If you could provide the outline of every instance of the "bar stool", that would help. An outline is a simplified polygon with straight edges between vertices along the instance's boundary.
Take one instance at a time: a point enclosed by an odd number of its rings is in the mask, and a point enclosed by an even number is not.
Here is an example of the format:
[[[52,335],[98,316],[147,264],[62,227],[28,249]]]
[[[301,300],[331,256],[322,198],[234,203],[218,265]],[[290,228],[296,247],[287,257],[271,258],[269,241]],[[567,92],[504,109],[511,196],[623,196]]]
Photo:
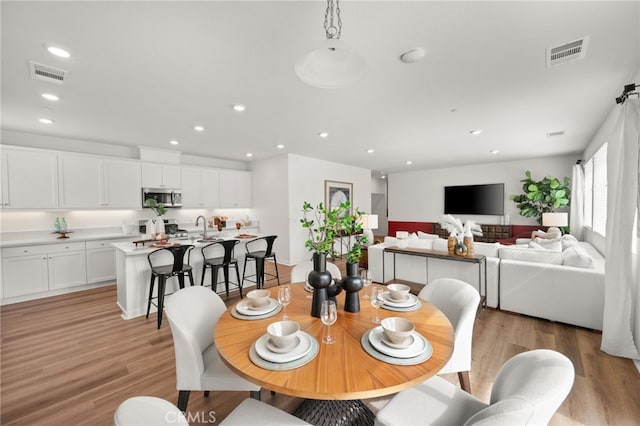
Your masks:
[[[157,306],[157,328],[161,329],[166,283],[166,279],[177,275],[180,289],[184,288],[184,276],[188,275],[191,286],[195,285],[194,284],[192,269],[190,265],[190,255],[193,245],[179,245],[181,246],[166,247],[160,248],[148,254],[148,259],[151,269],[151,277],[148,304],[146,318],[149,318],[150,309],[151,305]],[[153,293],[156,277],[158,277],[158,285],[157,296],[153,298]],[[168,264],[168,253],[172,258],[172,263]],[[185,254],[188,257],[186,263],[184,262]],[[153,303],[153,299],[157,299],[157,304]]]
[[[251,240],[246,243],[245,247],[247,252],[245,257],[243,271],[243,286],[245,278],[246,280],[256,283],[256,288],[263,288],[265,281],[265,276],[274,277],[270,279],[277,279],[279,286],[280,284],[276,256],[272,250],[274,241],[278,237],[275,235],[271,235]],[[265,273],[265,259],[272,259],[275,266],[275,274]],[[255,261],[256,268],[256,273],[251,275],[246,276],[247,260]],[[256,276],[255,281],[248,278]]]
[[[235,247],[240,241],[232,239],[230,240],[218,241],[207,245],[201,248],[203,260],[204,258],[201,282],[201,286],[203,286],[207,268],[211,268],[211,286],[213,291],[217,292],[217,286],[219,283],[217,280],[219,269],[222,267],[224,275],[224,280],[227,299],[229,296],[229,266],[235,267],[237,279],[236,284],[239,290],[241,299],[243,297],[242,290],[242,283],[240,279],[237,259],[233,257]],[[220,247],[224,251],[222,256],[215,256],[221,252]]]

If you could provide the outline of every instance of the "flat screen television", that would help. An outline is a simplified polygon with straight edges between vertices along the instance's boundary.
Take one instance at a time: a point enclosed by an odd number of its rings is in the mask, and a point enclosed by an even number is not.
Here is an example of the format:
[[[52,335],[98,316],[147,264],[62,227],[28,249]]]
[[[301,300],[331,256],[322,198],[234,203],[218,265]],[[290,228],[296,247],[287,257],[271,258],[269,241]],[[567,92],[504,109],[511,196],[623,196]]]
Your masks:
[[[499,184],[468,185],[462,186],[446,186],[444,189],[444,214],[450,214],[490,215],[504,215],[504,184]]]

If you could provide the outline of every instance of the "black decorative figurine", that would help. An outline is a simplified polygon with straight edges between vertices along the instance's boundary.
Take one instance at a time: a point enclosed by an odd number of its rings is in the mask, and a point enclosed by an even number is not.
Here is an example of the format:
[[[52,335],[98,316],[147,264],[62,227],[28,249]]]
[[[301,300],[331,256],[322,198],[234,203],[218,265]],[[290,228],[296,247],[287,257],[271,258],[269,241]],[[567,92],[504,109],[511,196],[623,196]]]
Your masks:
[[[360,312],[360,307],[358,292],[363,288],[363,282],[358,273],[358,263],[347,263],[346,266],[347,275],[341,282],[341,287],[346,291],[344,311],[349,312]]]
[[[308,283],[314,288],[313,295],[311,314],[313,317],[320,318],[321,314],[321,307],[324,301],[329,297],[327,289],[332,281],[332,276],[326,269],[326,253],[313,253],[313,263],[314,267],[308,276]]]

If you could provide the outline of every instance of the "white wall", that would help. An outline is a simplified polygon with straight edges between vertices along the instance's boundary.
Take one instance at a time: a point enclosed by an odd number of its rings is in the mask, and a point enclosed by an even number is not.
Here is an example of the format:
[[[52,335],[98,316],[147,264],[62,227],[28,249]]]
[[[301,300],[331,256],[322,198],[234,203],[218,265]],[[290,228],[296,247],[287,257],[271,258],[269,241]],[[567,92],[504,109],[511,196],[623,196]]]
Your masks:
[[[520,194],[522,190],[522,180],[526,170],[531,171],[533,178],[537,180],[549,175],[562,179],[565,175],[571,178],[572,166],[580,156],[574,155],[540,158],[516,161],[473,165],[390,174],[388,178],[389,221],[419,221],[438,222],[444,211],[444,186],[499,183],[505,183],[505,215],[509,215],[511,224],[528,225],[537,225],[536,219],[521,217],[514,202],[508,199],[511,194]],[[470,219],[483,224],[501,224],[502,216],[485,216],[459,215],[462,220]]]
[[[261,229],[263,233],[279,236],[274,243],[274,250],[279,263],[290,264],[289,217],[289,191],[288,184],[289,180],[288,161],[287,154],[252,163],[252,205],[255,206],[254,211],[261,221]]]
[[[324,182],[327,180],[353,183],[353,206],[367,213],[371,211],[371,171],[367,169],[305,157],[289,153],[289,229],[290,259],[291,263],[297,263],[301,261],[310,259],[311,254],[304,246],[307,234],[300,224],[302,205],[306,201],[315,206],[319,202],[324,202]]]

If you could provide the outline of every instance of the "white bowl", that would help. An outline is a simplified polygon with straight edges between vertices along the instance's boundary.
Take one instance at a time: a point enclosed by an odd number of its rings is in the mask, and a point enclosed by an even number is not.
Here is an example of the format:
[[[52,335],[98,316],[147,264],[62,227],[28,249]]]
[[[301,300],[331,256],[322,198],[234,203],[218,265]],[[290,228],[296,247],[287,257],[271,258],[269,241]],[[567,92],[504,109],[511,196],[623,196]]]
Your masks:
[[[296,343],[299,330],[299,324],[294,321],[280,321],[270,324],[267,328],[267,333],[273,345],[279,348],[293,348]]]
[[[248,302],[249,306],[255,308],[259,308],[266,307],[269,302],[270,295],[270,291],[265,289],[256,289],[258,290],[253,290],[247,293]]]
[[[402,284],[398,284],[395,283],[386,285],[389,292],[389,298],[394,301],[401,302],[405,301],[407,299],[410,289],[409,285]]]
[[[411,340],[409,339],[411,334],[415,329],[415,325],[409,320],[399,317],[389,317],[384,319],[380,322],[384,332],[384,336],[392,343],[397,345],[410,344]]]

